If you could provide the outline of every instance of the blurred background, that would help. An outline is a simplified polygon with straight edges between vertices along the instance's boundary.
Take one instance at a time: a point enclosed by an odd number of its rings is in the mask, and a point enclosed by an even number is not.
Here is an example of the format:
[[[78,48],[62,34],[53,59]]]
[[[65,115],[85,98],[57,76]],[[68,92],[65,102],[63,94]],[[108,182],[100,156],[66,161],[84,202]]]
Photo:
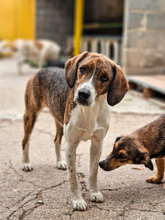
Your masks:
[[[10,44],[15,40],[19,39],[30,40],[39,40],[43,39],[50,40],[58,44],[60,51],[56,59],[45,59],[42,63],[43,66],[50,66],[55,65],[63,67],[65,62],[68,58],[85,50],[104,54],[115,61],[116,63],[121,65],[127,75],[132,89],[144,90],[145,96],[153,96],[156,92],[160,97],[165,96],[165,12],[165,2],[162,0],[153,1],[147,0],[141,0],[137,1],[133,0],[89,0],[91,1],[83,0],[14,0],[16,1],[8,0],[5,1],[1,0],[0,17],[0,58],[13,55],[13,51]],[[35,62],[29,61],[29,57],[25,57],[24,61],[29,62],[34,68]],[[24,55],[28,52],[24,51]],[[25,50],[32,50],[31,48]]]

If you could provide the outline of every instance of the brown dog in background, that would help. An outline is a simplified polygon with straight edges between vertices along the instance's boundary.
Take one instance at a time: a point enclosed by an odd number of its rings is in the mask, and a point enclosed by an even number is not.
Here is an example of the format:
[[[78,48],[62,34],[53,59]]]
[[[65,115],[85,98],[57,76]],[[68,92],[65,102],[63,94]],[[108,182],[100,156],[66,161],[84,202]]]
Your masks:
[[[153,165],[151,161],[152,158],[157,158],[156,161],[157,171],[156,175],[152,176],[147,179],[147,182],[159,184],[163,178],[164,174],[164,161],[163,157],[165,156],[165,114],[159,117],[159,118],[143,127],[135,131],[130,135],[118,137],[115,141],[113,151],[106,157],[108,158],[98,163],[103,170],[108,171],[114,170],[114,169],[126,164],[143,164],[151,170],[153,170]]]

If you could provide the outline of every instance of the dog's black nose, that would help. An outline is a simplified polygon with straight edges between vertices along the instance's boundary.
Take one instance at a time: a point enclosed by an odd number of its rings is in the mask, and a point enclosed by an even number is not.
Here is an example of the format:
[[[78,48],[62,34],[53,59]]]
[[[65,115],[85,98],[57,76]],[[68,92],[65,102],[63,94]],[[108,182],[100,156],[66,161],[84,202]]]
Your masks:
[[[99,165],[103,170],[104,166],[104,163],[105,162],[101,161],[100,160]]]
[[[79,98],[82,99],[86,100],[87,99],[90,97],[90,91],[88,89],[82,88],[84,89],[80,89],[78,93]]]

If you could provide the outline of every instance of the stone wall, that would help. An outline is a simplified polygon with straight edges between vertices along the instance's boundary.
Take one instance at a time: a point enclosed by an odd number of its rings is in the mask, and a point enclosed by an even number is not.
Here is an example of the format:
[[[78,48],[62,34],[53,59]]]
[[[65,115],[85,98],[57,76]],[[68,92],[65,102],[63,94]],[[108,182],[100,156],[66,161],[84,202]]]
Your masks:
[[[37,0],[36,3],[36,38],[48,39],[53,40],[60,44],[61,47],[62,45],[63,52],[67,52],[65,51],[66,45],[66,41],[67,37],[73,34],[73,18],[74,12],[73,14],[74,8],[74,0]]]
[[[125,0],[124,23],[123,54],[122,52],[122,56],[123,66],[127,74],[156,74],[165,73],[165,0]]]

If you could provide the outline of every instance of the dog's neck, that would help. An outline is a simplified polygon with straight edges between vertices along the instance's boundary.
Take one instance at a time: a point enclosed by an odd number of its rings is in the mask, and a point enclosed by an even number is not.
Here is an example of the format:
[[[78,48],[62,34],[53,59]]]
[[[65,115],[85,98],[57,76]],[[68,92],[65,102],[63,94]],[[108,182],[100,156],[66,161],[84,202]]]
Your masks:
[[[165,148],[162,149],[158,151],[154,150],[156,151],[150,153],[150,158],[161,158],[165,156]]]
[[[89,121],[92,114],[93,116],[99,113],[100,112],[104,111],[105,107],[108,105],[107,100],[107,93],[96,98],[94,105],[88,106],[79,105],[80,110],[82,114],[83,116],[84,114],[84,120],[86,117]],[[65,119],[64,123],[67,125],[70,119],[71,113],[72,111],[78,104],[74,102],[74,87],[73,89],[69,89],[68,94],[67,100],[66,102],[65,115]]]
[[[161,158],[165,156],[165,147],[159,145],[158,141],[157,143],[157,139],[156,137],[152,137],[151,133],[150,136],[148,133],[148,135],[142,132],[138,132],[138,136],[139,136],[138,138],[147,152],[149,153],[151,159],[152,158]],[[146,138],[143,137],[146,136]]]
[[[80,106],[82,115],[84,115],[84,119],[87,118],[85,119],[90,120],[91,116],[93,119],[94,115],[95,117],[99,114],[104,111],[104,110],[107,105],[106,94],[105,94],[103,95],[102,95],[96,98],[95,103],[90,106]]]

